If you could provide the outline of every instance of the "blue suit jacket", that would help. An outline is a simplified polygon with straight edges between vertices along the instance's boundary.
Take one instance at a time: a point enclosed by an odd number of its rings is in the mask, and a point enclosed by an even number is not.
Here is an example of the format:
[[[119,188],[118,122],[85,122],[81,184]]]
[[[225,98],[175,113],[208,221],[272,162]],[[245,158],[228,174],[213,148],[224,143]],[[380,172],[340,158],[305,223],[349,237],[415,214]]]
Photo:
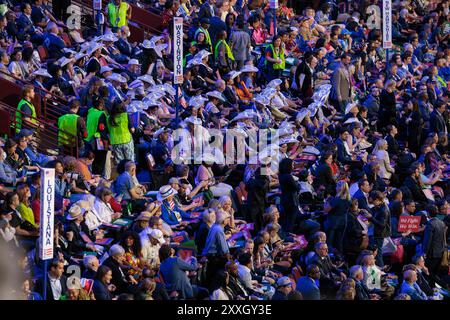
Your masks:
[[[304,300],[320,300],[320,291],[318,287],[314,281],[310,278],[306,276],[305,276],[298,279],[296,289],[298,291],[302,294]]]
[[[401,284],[400,293],[408,294],[410,296],[412,300],[427,300],[427,297],[425,293],[421,290],[419,286],[415,282],[412,286],[405,281]]]

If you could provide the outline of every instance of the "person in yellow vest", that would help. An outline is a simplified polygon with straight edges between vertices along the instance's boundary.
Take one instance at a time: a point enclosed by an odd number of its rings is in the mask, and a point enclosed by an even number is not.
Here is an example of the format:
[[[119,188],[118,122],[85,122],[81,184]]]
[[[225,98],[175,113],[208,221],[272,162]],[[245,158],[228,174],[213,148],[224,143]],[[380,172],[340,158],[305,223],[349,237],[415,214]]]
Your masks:
[[[35,93],[33,85],[25,85],[22,92],[22,98],[19,103],[17,108],[16,115],[16,133],[19,133],[23,126],[24,127],[33,128],[37,126],[37,116],[35,107],[32,102],[35,97]]]
[[[95,156],[92,166],[92,172],[95,174],[103,174],[103,173],[107,159],[107,155],[109,147],[109,141],[107,121],[107,115],[105,111],[105,102],[104,98],[97,96],[93,96],[93,107],[89,108],[86,122],[87,132],[87,136],[85,139],[86,145],[86,149],[92,150]]]
[[[76,143],[79,149],[79,153],[84,153],[84,140],[88,135],[85,122],[83,118],[78,115],[79,107],[82,105],[78,99],[75,99],[70,102],[70,112],[62,116],[58,120],[58,144],[62,146],[70,148],[75,147]]]
[[[128,25],[128,20],[131,19],[132,12],[132,8],[127,2],[120,0],[112,0],[106,7],[106,14],[107,20],[106,18],[107,26],[115,33],[119,27],[120,28],[123,26]]]
[[[282,77],[281,76],[282,72],[285,68],[285,51],[282,42],[281,36],[275,35],[272,42],[267,48],[265,54],[265,63],[267,70],[268,81]]]
[[[225,75],[235,68],[235,59],[230,47],[226,41],[227,35],[227,31],[223,30],[218,33],[218,41],[215,47],[214,54],[214,58],[218,68],[221,75]]]
[[[205,44],[209,47],[205,49],[209,50],[207,51],[213,52],[212,47],[212,43],[210,35],[208,30],[210,26],[210,22],[209,18],[202,18],[201,21],[201,25],[196,31],[193,38],[197,40],[197,37],[198,33],[203,33],[205,36]]]
[[[132,125],[132,121],[130,121],[128,113],[126,111],[125,104],[118,99],[116,99],[113,103],[110,116],[108,118],[108,126],[110,137],[110,142],[112,146],[112,150],[114,159],[115,159],[116,163],[120,163],[122,160],[126,159],[134,161],[135,157],[133,137],[132,138],[132,133],[134,133],[134,129]]]

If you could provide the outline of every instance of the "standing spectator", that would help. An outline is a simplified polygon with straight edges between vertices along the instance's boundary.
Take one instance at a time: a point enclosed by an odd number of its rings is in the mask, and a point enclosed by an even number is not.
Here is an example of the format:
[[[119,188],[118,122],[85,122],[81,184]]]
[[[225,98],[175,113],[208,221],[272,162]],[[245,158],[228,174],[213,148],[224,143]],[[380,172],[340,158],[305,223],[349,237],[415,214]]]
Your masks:
[[[243,68],[245,61],[249,60],[249,52],[251,41],[249,34],[243,30],[244,28],[244,21],[243,16],[238,16],[236,23],[236,29],[232,33],[230,37],[230,41],[232,52],[236,62],[236,67],[238,71]]]
[[[384,266],[382,249],[385,238],[391,237],[391,220],[390,213],[388,208],[384,202],[384,198],[383,194],[379,191],[371,191],[370,197],[372,200],[373,208],[371,209],[371,213],[372,217],[369,218],[369,221],[373,223],[374,227],[373,236],[372,242],[378,247],[376,258],[376,263],[378,267],[383,268]]]
[[[328,237],[327,237],[329,246],[336,249],[341,253],[343,252],[343,248],[344,234],[347,222],[347,214],[351,205],[349,190],[347,182],[343,181],[339,181],[336,187],[336,197],[329,199],[324,206],[324,210],[327,214],[327,218],[325,224],[325,229],[327,233]]]
[[[348,68],[351,61],[351,57],[347,54],[343,54],[341,57],[341,61],[338,67],[334,71],[332,79],[332,88],[330,98],[337,110],[344,112],[347,105],[350,101],[352,92],[352,87],[349,70]]]
[[[425,227],[424,237],[422,242],[423,252],[425,256],[425,263],[430,273],[433,284],[439,281],[441,273],[440,269],[440,265],[444,254],[447,254],[446,237],[446,228],[445,223],[436,217],[438,211],[433,210],[429,212],[431,219],[427,223]]]

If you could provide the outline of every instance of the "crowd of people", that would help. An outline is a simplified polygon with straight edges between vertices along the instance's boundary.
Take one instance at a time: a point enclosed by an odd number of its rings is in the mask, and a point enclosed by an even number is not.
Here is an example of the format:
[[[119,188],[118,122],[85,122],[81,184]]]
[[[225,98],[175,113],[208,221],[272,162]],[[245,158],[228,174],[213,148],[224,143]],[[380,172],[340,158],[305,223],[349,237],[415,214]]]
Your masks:
[[[392,48],[384,49],[379,0],[297,2],[294,7],[282,0],[274,11],[266,0],[153,0],[131,1],[133,5],[161,12],[164,30],[137,43],[131,43],[128,22],[133,20],[132,6],[124,0],[113,0],[104,6],[104,25],[73,31],[65,20],[64,1],[31,0],[27,1],[2,0],[0,10],[0,77],[26,84],[15,115],[14,133],[2,140],[0,151],[0,242],[14,251],[1,257],[18,268],[20,276],[10,297],[38,300],[65,300],[324,300],[441,300],[450,297],[449,248],[450,155],[449,151],[450,27],[449,0],[409,0],[392,2]],[[39,258],[41,195],[39,174],[44,167],[55,169],[54,257],[46,269]],[[57,122],[59,151],[55,156],[39,152],[42,128],[34,102],[38,97],[61,97],[68,103]],[[183,84],[174,86],[173,17],[184,17]],[[243,143],[240,150],[232,140],[219,141],[212,150],[213,132],[231,132]],[[223,161],[225,153],[229,151],[242,161]],[[45,48],[49,57],[42,61],[37,48]],[[77,157],[67,151],[76,145]],[[199,148],[206,151],[199,155],[193,151]]]

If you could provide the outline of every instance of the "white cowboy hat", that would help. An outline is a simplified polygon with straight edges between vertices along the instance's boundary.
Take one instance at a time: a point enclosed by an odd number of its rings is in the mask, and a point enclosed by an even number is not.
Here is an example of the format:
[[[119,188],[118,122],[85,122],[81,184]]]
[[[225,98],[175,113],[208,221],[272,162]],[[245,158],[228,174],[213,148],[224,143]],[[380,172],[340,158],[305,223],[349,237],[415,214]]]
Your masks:
[[[298,112],[296,117],[296,121],[301,122],[302,122],[307,115],[309,116],[310,115],[310,111],[306,108],[301,109],[299,112]]]
[[[77,61],[87,56],[87,54],[82,52],[78,52],[80,53],[76,53],[74,57],[75,61]]]
[[[190,106],[194,109],[197,110],[204,106],[205,105],[203,101],[199,99],[195,99],[192,101],[190,101],[189,106]]]
[[[262,91],[261,95],[262,95],[267,98],[270,99],[271,99],[277,94],[277,90],[274,88],[267,87]]]
[[[276,88],[282,84],[282,80],[280,79],[275,79],[271,81],[267,84],[267,87],[272,88]]]
[[[121,74],[114,73],[106,78],[111,81],[116,81],[122,83],[127,83],[127,82],[126,78],[120,75]]]
[[[201,125],[202,123],[202,122],[199,118],[192,116],[191,116],[187,118],[186,117],[185,122],[190,123],[196,125]]]
[[[127,107],[127,113],[132,113],[139,112],[144,109],[144,104],[140,101],[136,100],[133,100]]]
[[[208,99],[200,95],[192,97],[191,97],[189,101],[189,106],[199,105],[197,104],[201,103],[202,105],[206,102],[209,101]]]
[[[206,92],[206,96],[216,98],[222,101],[223,103],[225,100],[220,92],[216,90],[215,90],[207,93]]]
[[[177,191],[174,189],[169,185],[165,185],[160,188],[157,195],[157,199],[158,201],[162,201],[173,195],[177,194]]]
[[[260,70],[256,67],[250,65],[246,65],[239,71],[242,73],[251,72],[255,72],[255,73],[259,71]]]
[[[143,102],[143,110],[147,110],[152,106],[158,107],[160,104],[160,102],[155,99],[145,99],[141,102]]]
[[[157,101],[163,97],[164,95],[164,93],[160,91],[150,91],[149,89],[149,92],[144,99],[144,101],[147,100],[152,100]],[[157,103],[160,104],[160,102]]]
[[[352,109],[356,107],[357,109],[358,105],[358,104],[354,102],[352,103],[348,103],[345,109],[345,114],[348,114]]]
[[[270,104],[270,100],[266,97],[262,95],[257,95],[254,97],[254,101],[264,106],[268,106]]]
[[[159,41],[165,38],[162,36],[158,36],[156,35],[154,36],[151,38],[150,37],[150,42],[154,43],[155,44]]]
[[[166,83],[162,85],[161,88],[170,95],[173,96],[175,96],[176,92],[172,85],[171,85],[167,83]]]
[[[344,124],[359,123],[361,122],[357,119],[359,118],[353,117],[352,117],[348,119],[344,122]]]
[[[310,104],[307,109],[309,110],[310,114],[309,116],[312,117],[314,117],[316,114],[320,106],[319,105],[317,102],[314,102]]]
[[[140,65],[139,61],[136,59],[131,59],[128,61],[128,65]]]
[[[188,68],[192,67],[193,66],[199,65],[203,65],[202,59],[198,57],[195,57],[188,61],[188,62],[186,66]]]
[[[144,40],[142,44],[141,45],[143,48],[148,49],[154,49],[156,47],[155,43],[154,43],[149,40]]]
[[[303,149],[304,154],[305,153],[314,154],[314,155],[318,156],[320,155],[320,151],[316,148],[311,146],[308,146]]]
[[[114,42],[118,41],[118,38],[112,33],[108,33],[101,36],[99,40],[101,41],[110,42]]]
[[[57,61],[58,64],[62,67],[63,67],[72,62],[75,62],[74,58],[69,58],[63,57]]]
[[[140,80],[135,80],[129,84],[128,87],[130,89],[134,89],[143,88],[144,86],[143,82]]]
[[[203,49],[204,50],[199,51],[194,57],[194,59],[196,58],[200,58],[202,60],[212,54],[212,53],[208,51]]]
[[[75,55],[77,52],[69,48],[65,48],[61,49],[66,53],[69,53]]]
[[[157,53],[158,57],[162,58],[162,51],[167,49],[168,45],[166,44],[159,44],[161,45],[156,45],[154,48],[155,52]]]
[[[158,138],[160,134],[167,132],[171,132],[171,129],[165,127],[161,127],[161,128],[157,130],[157,131],[153,133],[153,137],[156,138]]]
[[[227,74],[230,78],[230,79],[234,79],[242,73],[238,71],[234,71],[234,70],[232,71]]]
[[[103,45],[98,43],[95,43],[91,44],[91,45],[88,50],[88,55],[92,55],[93,53],[99,49],[102,49],[103,47]]]
[[[255,115],[248,112],[244,111],[244,112],[239,113],[236,117],[231,120],[231,122],[233,122],[246,119],[252,119],[254,116]]]
[[[100,70],[100,74],[102,74],[106,72],[113,71],[113,68],[112,68],[107,65],[106,66],[102,66]]]
[[[145,75],[138,77],[137,79],[147,83],[151,85],[155,85],[154,79],[149,75],[145,74]]]
[[[33,75],[37,76],[41,76],[51,78],[53,77],[48,73],[49,72],[45,69],[41,68],[33,72]]]
[[[279,141],[279,145],[292,143],[296,143],[300,141],[292,137],[288,137],[280,140]]]
[[[85,213],[85,209],[77,205],[73,205],[69,210],[69,214],[66,216],[66,220],[67,220],[71,221],[76,219],[80,216],[81,216]]]

